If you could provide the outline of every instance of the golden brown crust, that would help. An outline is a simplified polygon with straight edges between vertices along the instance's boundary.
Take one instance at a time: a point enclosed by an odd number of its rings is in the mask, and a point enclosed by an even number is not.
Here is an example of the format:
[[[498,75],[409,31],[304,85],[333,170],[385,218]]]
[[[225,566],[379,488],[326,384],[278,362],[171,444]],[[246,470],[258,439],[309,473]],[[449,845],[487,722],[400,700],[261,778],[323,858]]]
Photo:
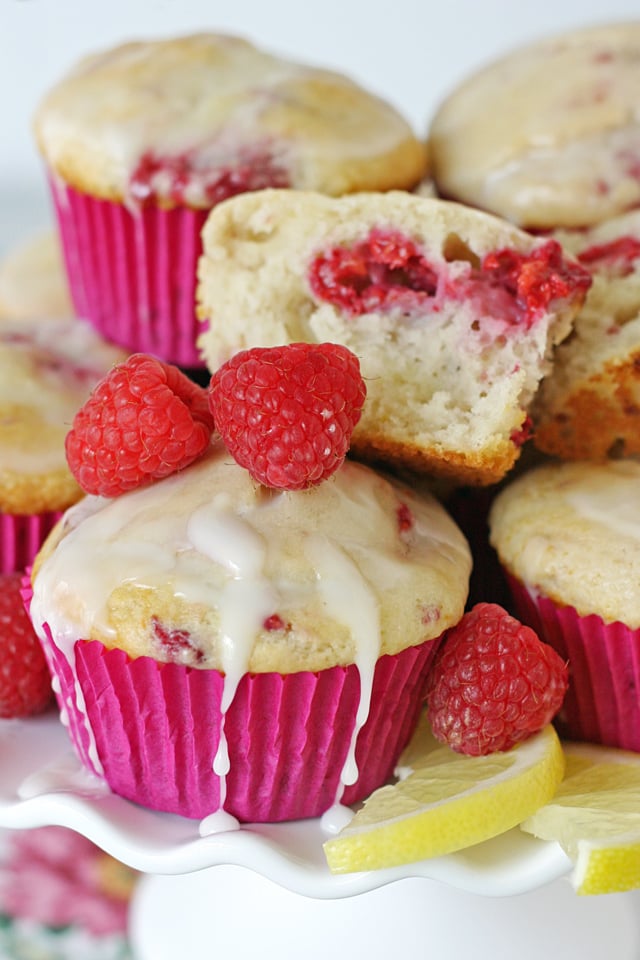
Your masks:
[[[5,470],[0,472],[0,512],[11,514],[22,515],[61,511],[78,501],[84,494],[68,470],[62,469],[45,473],[30,475],[18,474]]]
[[[601,370],[574,386],[571,392],[560,399],[556,398],[552,409],[543,411],[535,424],[534,443],[541,451],[568,460],[604,460],[612,456],[631,456],[640,454],[640,347],[624,361],[606,363]]]
[[[415,471],[419,475],[427,475],[452,482],[456,485],[485,486],[498,482],[507,474],[519,457],[519,448],[511,443],[495,446],[491,451],[485,450],[478,454],[447,451],[444,455],[441,448],[416,445],[397,441],[387,435],[356,427],[352,440],[351,449],[354,455],[371,463],[393,464],[394,469]]]

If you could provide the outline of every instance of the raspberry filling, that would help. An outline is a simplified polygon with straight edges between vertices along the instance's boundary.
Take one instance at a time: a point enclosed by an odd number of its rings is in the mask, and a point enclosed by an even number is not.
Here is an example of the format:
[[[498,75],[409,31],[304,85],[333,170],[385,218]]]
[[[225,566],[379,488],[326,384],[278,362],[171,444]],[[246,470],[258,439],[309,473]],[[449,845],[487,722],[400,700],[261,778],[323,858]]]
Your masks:
[[[626,235],[604,244],[594,245],[583,250],[578,256],[578,260],[586,267],[597,272],[606,272],[609,276],[620,277],[627,276],[633,272],[635,262],[640,256],[640,239],[633,236]]]
[[[188,631],[183,629],[168,629],[155,615],[152,619],[152,626],[154,637],[163,651],[174,661],[178,662],[201,663],[203,659],[203,652],[194,645]]]
[[[319,299],[336,304],[351,316],[398,307],[404,310],[418,309],[424,303],[435,298],[438,288],[438,274],[421,253],[414,242],[397,232],[374,229],[366,240],[351,247],[339,247],[317,257],[311,266],[310,281],[313,292]]]
[[[334,304],[353,317],[373,311],[386,312],[396,309],[409,314],[440,311],[444,301],[472,299],[479,310],[512,325],[523,325],[528,329],[553,301],[581,296],[590,286],[591,278],[587,270],[576,263],[565,261],[559,244],[552,239],[527,254],[508,248],[489,253],[481,261],[465,248],[467,254],[461,260],[454,257],[437,264],[430,262],[414,241],[396,231],[373,229],[367,239],[349,247],[338,247],[316,256],[310,267],[309,282],[314,295],[320,300]],[[453,263],[459,268],[454,272],[448,264]]]
[[[270,187],[286,188],[290,186],[290,178],[286,169],[266,150],[240,153],[235,162],[223,165],[206,166],[199,151],[193,150],[177,155],[165,156],[149,151],[142,156],[130,179],[129,188],[131,196],[140,203],[162,200],[178,205],[188,204],[196,195],[200,202],[213,206],[228,198],[238,194]]]
[[[406,533],[412,530],[415,522],[412,512],[406,503],[402,502],[398,507],[396,512],[398,527],[400,534]]]
[[[83,363],[79,357],[71,357],[48,346],[27,333],[10,330],[0,332],[0,344],[4,344],[22,349],[31,356],[34,366],[44,378],[52,374],[56,381],[92,388],[104,374],[104,370],[91,365],[89,362]]]

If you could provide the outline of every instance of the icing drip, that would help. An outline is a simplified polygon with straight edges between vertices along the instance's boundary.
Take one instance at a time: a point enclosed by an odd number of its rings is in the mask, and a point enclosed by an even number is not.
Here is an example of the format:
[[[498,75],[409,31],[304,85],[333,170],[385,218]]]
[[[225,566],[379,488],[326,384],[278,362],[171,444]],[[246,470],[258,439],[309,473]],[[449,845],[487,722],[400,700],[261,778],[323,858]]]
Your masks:
[[[360,678],[360,698],[353,731],[346,759],[340,778],[340,787],[336,802],[340,801],[345,787],[354,783],[358,778],[358,770],[355,757],[358,735],[368,717],[375,666],[380,653],[381,641],[379,607],[375,593],[353,561],[336,545],[327,538],[315,535],[308,538],[305,548],[315,567],[319,590],[333,619],[348,626],[355,644],[355,662]]]

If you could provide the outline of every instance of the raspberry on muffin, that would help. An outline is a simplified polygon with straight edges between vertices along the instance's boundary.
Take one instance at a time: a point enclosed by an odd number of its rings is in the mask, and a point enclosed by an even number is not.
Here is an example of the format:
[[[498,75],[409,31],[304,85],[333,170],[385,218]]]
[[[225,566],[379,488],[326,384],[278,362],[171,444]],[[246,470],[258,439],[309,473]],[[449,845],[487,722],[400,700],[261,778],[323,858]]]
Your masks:
[[[256,480],[267,486],[290,490],[303,489],[326,479],[340,467],[348,451],[353,430],[361,416],[366,390],[355,355],[339,344],[317,344],[298,343],[269,348],[254,348],[235,355],[213,374],[209,388],[209,403],[216,427],[236,461],[247,469]]]

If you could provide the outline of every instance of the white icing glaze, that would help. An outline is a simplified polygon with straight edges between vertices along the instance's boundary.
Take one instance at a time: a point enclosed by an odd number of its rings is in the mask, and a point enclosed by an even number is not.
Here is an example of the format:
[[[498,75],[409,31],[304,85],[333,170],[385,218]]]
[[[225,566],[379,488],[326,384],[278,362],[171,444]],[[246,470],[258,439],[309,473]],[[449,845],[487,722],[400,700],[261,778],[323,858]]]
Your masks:
[[[210,836],[225,832],[234,831],[240,829],[239,821],[234,817],[222,809],[219,810],[202,819],[199,825],[199,833],[201,837]]]
[[[36,115],[37,136],[53,169],[72,153],[129,200],[133,200],[131,178],[142,157],[188,158],[189,177],[184,200],[193,206],[208,206],[205,187],[212,172],[244,166],[248,156],[264,147],[275,163],[312,188],[318,162],[348,163],[350,159],[382,156],[412,135],[408,125],[391,106],[356,86],[349,78],[270,55],[237,38],[204,33],[170,40],[129,43],[88,57],[49,91]],[[170,196],[173,177],[167,169],[154,171],[151,188],[160,196]]]
[[[334,477],[312,490],[298,493],[274,493],[257,487],[220,446],[192,467],[159,483],[112,500],[88,496],[65,514],[66,534],[42,564],[35,579],[31,615],[39,633],[48,622],[58,647],[74,669],[75,639],[115,633],[109,619],[109,598],[124,583],[143,590],[171,586],[176,597],[217,609],[219,620],[219,668],[224,673],[220,744],[211,765],[220,779],[222,807],[230,761],[223,722],[264,622],[284,600],[304,605],[310,596],[317,595],[333,621],[344,626],[351,634],[361,686],[359,709],[336,804],[346,786],[358,780],[355,752],[357,737],[368,716],[375,665],[381,653],[379,594],[415,571],[415,563],[427,566],[439,555],[459,583],[460,572],[469,566],[467,543],[438,503],[428,500],[410,501],[415,523],[408,540],[401,538],[396,510],[405,497],[379,476],[357,464],[346,464]],[[90,739],[90,760],[100,769],[82,695],[76,684],[75,705],[85,719]],[[294,577],[290,564],[308,570],[306,577]],[[202,827],[207,833],[216,828],[211,823]]]
[[[322,815],[320,823],[322,831],[329,835],[336,835],[345,827],[350,823],[354,815],[354,811],[349,807],[336,803],[331,807]]]
[[[617,461],[609,464],[606,473],[593,472],[581,479],[579,484],[565,487],[565,496],[568,502],[577,513],[593,522],[601,525],[615,535],[640,541],[640,480],[637,461]]]
[[[340,788],[336,803],[340,801],[345,787],[357,782],[358,774],[355,753],[358,735],[368,716],[375,666],[380,653],[380,617],[376,594],[351,559],[337,546],[320,534],[309,538],[306,544],[307,555],[311,557],[318,579],[318,588],[327,606],[338,621],[348,626],[355,641],[356,652],[355,661],[360,676],[361,694],[351,741],[340,779]]]

